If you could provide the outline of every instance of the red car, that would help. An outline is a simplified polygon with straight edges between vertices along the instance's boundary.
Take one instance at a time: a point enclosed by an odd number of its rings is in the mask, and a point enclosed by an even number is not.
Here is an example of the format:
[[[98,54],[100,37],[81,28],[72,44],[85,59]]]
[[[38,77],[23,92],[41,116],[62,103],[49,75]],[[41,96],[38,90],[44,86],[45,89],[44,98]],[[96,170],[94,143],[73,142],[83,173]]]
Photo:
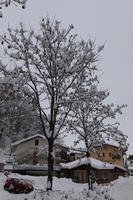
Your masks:
[[[13,193],[28,193],[34,190],[34,186],[33,188],[32,184],[29,183],[22,179],[12,178],[7,178],[6,182],[5,183],[4,188],[5,190],[10,192]]]

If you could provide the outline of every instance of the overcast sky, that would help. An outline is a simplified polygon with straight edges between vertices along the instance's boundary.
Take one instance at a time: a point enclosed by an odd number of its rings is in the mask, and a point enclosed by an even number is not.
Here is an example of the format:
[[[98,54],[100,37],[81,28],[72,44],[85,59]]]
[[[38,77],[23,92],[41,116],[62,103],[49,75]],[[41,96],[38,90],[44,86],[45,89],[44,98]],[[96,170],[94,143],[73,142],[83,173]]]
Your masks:
[[[103,59],[101,60],[100,67],[103,73],[101,80],[102,88],[110,91],[109,101],[118,104],[124,103],[128,105],[127,109],[125,110],[123,115],[119,119],[121,125],[120,127],[123,132],[128,135],[129,139],[128,140],[130,144],[129,151],[130,154],[133,153],[133,118],[132,120],[133,110],[133,66],[133,0],[28,0],[25,10],[21,9],[18,7],[12,6],[9,8],[3,9],[3,17],[0,21],[0,34],[6,32],[8,25],[13,26],[17,26],[21,20],[32,27],[38,28],[38,24],[42,17],[44,17],[48,14],[51,19],[55,18],[62,21],[63,27],[73,23],[76,32],[78,32],[79,36],[85,39],[89,37],[96,39],[97,44],[101,44],[106,42],[105,48],[103,54]]]

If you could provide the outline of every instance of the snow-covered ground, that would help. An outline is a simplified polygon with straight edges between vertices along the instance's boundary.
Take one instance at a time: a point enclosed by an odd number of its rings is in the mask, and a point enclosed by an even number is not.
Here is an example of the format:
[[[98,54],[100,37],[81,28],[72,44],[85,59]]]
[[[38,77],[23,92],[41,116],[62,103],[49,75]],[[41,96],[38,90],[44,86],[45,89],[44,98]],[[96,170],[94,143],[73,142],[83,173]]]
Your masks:
[[[133,176],[131,176],[124,178],[125,177],[121,177],[117,180],[112,183],[110,189],[109,187],[109,192],[114,199],[119,200],[133,200]]]
[[[121,177],[117,180],[107,186],[95,186],[95,191],[91,191],[89,195],[89,197],[87,197],[87,184],[83,184],[73,183],[70,179],[60,178],[62,179],[54,178],[53,192],[46,192],[46,182],[47,178],[42,176],[38,177],[30,176],[23,176],[16,174],[11,174],[10,177],[24,178],[25,179],[31,182],[34,186],[35,190],[32,192],[28,194],[11,194],[6,191],[4,191],[3,186],[5,182],[6,178],[1,172],[0,177],[0,200],[35,200],[86,200],[105,200],[103,199],[110,200],[133,200],[133,177],[125,178]]]

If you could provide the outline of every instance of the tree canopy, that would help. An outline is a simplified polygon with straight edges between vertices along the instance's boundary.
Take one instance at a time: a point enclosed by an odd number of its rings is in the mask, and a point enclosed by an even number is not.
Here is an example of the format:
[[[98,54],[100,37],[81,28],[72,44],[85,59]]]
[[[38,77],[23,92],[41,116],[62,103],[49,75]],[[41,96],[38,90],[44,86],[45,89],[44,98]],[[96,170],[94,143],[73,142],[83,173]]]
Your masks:
[[[53,154],[53,146],[56,139],[63,135],[66,128],[66,124],[69,124],[72,129],[77,132],[80,132],[80,136],[87,135],[86,139],[88,144],[90,139],[96,140],[101,136],[94,133],[105,131],[111,133],[111,127],[104,123],[104,119],[108,118],[115,118],[116,113],[121,113],[121,109],[124,105],[113,109],[113,105],[103,105],[104,98],[105,100],[109,93],[105,91],[99,91],[97,88],[98,79],[97,74],[98,69],[97,65],[99,61],[101,53],[105,45],[97,46],[93,40],[89,39],[87,41],[78,38],[77,34],[73,34],[73,25],[69,25],[67,28],[63,28],[60,21],[55,20],[51,22],[48,17],[41,20],[39,32],[36,33],[33,29],[26,29],[22,23],[17,29],[8,28],[8,33],[2,36],[1,37],[1,45],[3,45],[4,53],[8,58],[10,65],[17,73],[14,80],[12,76],[13,73],[10,74],[10,79],[15,81],[15,85],[19,85],[23,91],[25,88],[29,89],[24,92],[33,100],[36,107],[42,128],[42,131],[48,143],[48,172],[47,191],[52,189],[52,179],[54,159]],[[9,73],[9,66],[1,63],[0,64],[0,69],[4,72]],[[84,118],[84,125],[82,122],[81,118]],[[71,124],[70,121],[70,117],[72,117]],[[117,127],[116,130],[118,134]]]

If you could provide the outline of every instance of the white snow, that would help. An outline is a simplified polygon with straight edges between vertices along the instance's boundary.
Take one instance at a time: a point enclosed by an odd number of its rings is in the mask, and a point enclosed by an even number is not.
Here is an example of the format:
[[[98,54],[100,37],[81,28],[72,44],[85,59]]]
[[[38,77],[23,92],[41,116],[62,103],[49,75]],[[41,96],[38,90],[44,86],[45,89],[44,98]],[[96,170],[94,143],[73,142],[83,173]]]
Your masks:
[[[103,144],[105,144],[116,147],[120,147],[120,145],[117,141],[110,139],[109,140],[105,139],[105,143]]]
[[[129,165],[128,170],[133,170],[133,166],[130,166]]]
[[[72,200],[76,199],[76,197],[80,197],[80,199],[84,199],[83,198],[82,190],[83,192],[84,188],[87,188],[87,184],[77,184],[72,182],[71,179],[67,179],[63,178],[59,179],[55,177],[54,176],[53,189],[55,191],[46,193],[47,183],[47,177],[39,176],[41,177],[27,176],[22,176],[17,174],[13,174],[9,175],[11,177],[22,178],[32,183],[35,189],[34,191],[28,194],[11,194],[6,191],[4,191],[3,186],[5,182],[6,178],[1,172],[0,177],[0,200],[14,200],[12,199],[19,200],[23,200],[27,198],[27,200],[31,200],[35,199],[38,200],[42,200],[42,198],[43,196],[45,200],[63,200],[67,199],[62,197],[64,196],[67,195],[69,200],[73,199]]]
[[[27,176],[29,175],[24,176],[16,174],[10,174],[9,177],[21,178],[27,180],[27,181],[32,183],[35,189],[34,191],[28,194],[13,194],[9,193],[6,191],[4,191],[3,186],[5,182],[6,178],[3,173],[0,173],[0,200],[34,200],[32,199],[39,200],[67,200],[65,199],[72,200],[106,200],[104,199],[113,200],[132,200],[133,198],[133,177],[121,177],[107,186],[99,185],[94,185],[94,191],[89,192],[89,197],[87,197],[87,184],[81,184],[75,183],[70,179],[63,178],[57,179],[59,178],[54,177],[53,184],[53,191],[51,192],[46,192],[47,182],[47,177],[39,176],[41,177]]]
[[[65,163],[61,163],[62,168],[66,169],[70,169],[83,165],[87,165],[89,162],[91,166],[92,167],[96,169],[114,169],[115,167],[121,169],[125,171],[125,168],[121,166],[117,165],[114,165],[104,162],[101,161],[90,157],[88,158],[87,157],[77,160],[74,161],[69,163],[63,164]]]
[[[40,164],[36,165],[22,164],[24,165],[15,165],[14,164],[13,169],[18,170],[33,170],[34,171],[35,170],[40,171],[45,170],[43,171],[48,170],[48,165],[47,164],[39,165]],[[55,165],[54,166],[54,170],[59,171],[61,168],[61,166]],[[7,166],[6,164],[5,167]]]
[[[116,200],[133,200],[133,177],[131,176],[127,177],[121,177],[117,180],[113,182],[110,188],[109,192],[112,197]],[[109,186],[108,187],[109,189]]]

